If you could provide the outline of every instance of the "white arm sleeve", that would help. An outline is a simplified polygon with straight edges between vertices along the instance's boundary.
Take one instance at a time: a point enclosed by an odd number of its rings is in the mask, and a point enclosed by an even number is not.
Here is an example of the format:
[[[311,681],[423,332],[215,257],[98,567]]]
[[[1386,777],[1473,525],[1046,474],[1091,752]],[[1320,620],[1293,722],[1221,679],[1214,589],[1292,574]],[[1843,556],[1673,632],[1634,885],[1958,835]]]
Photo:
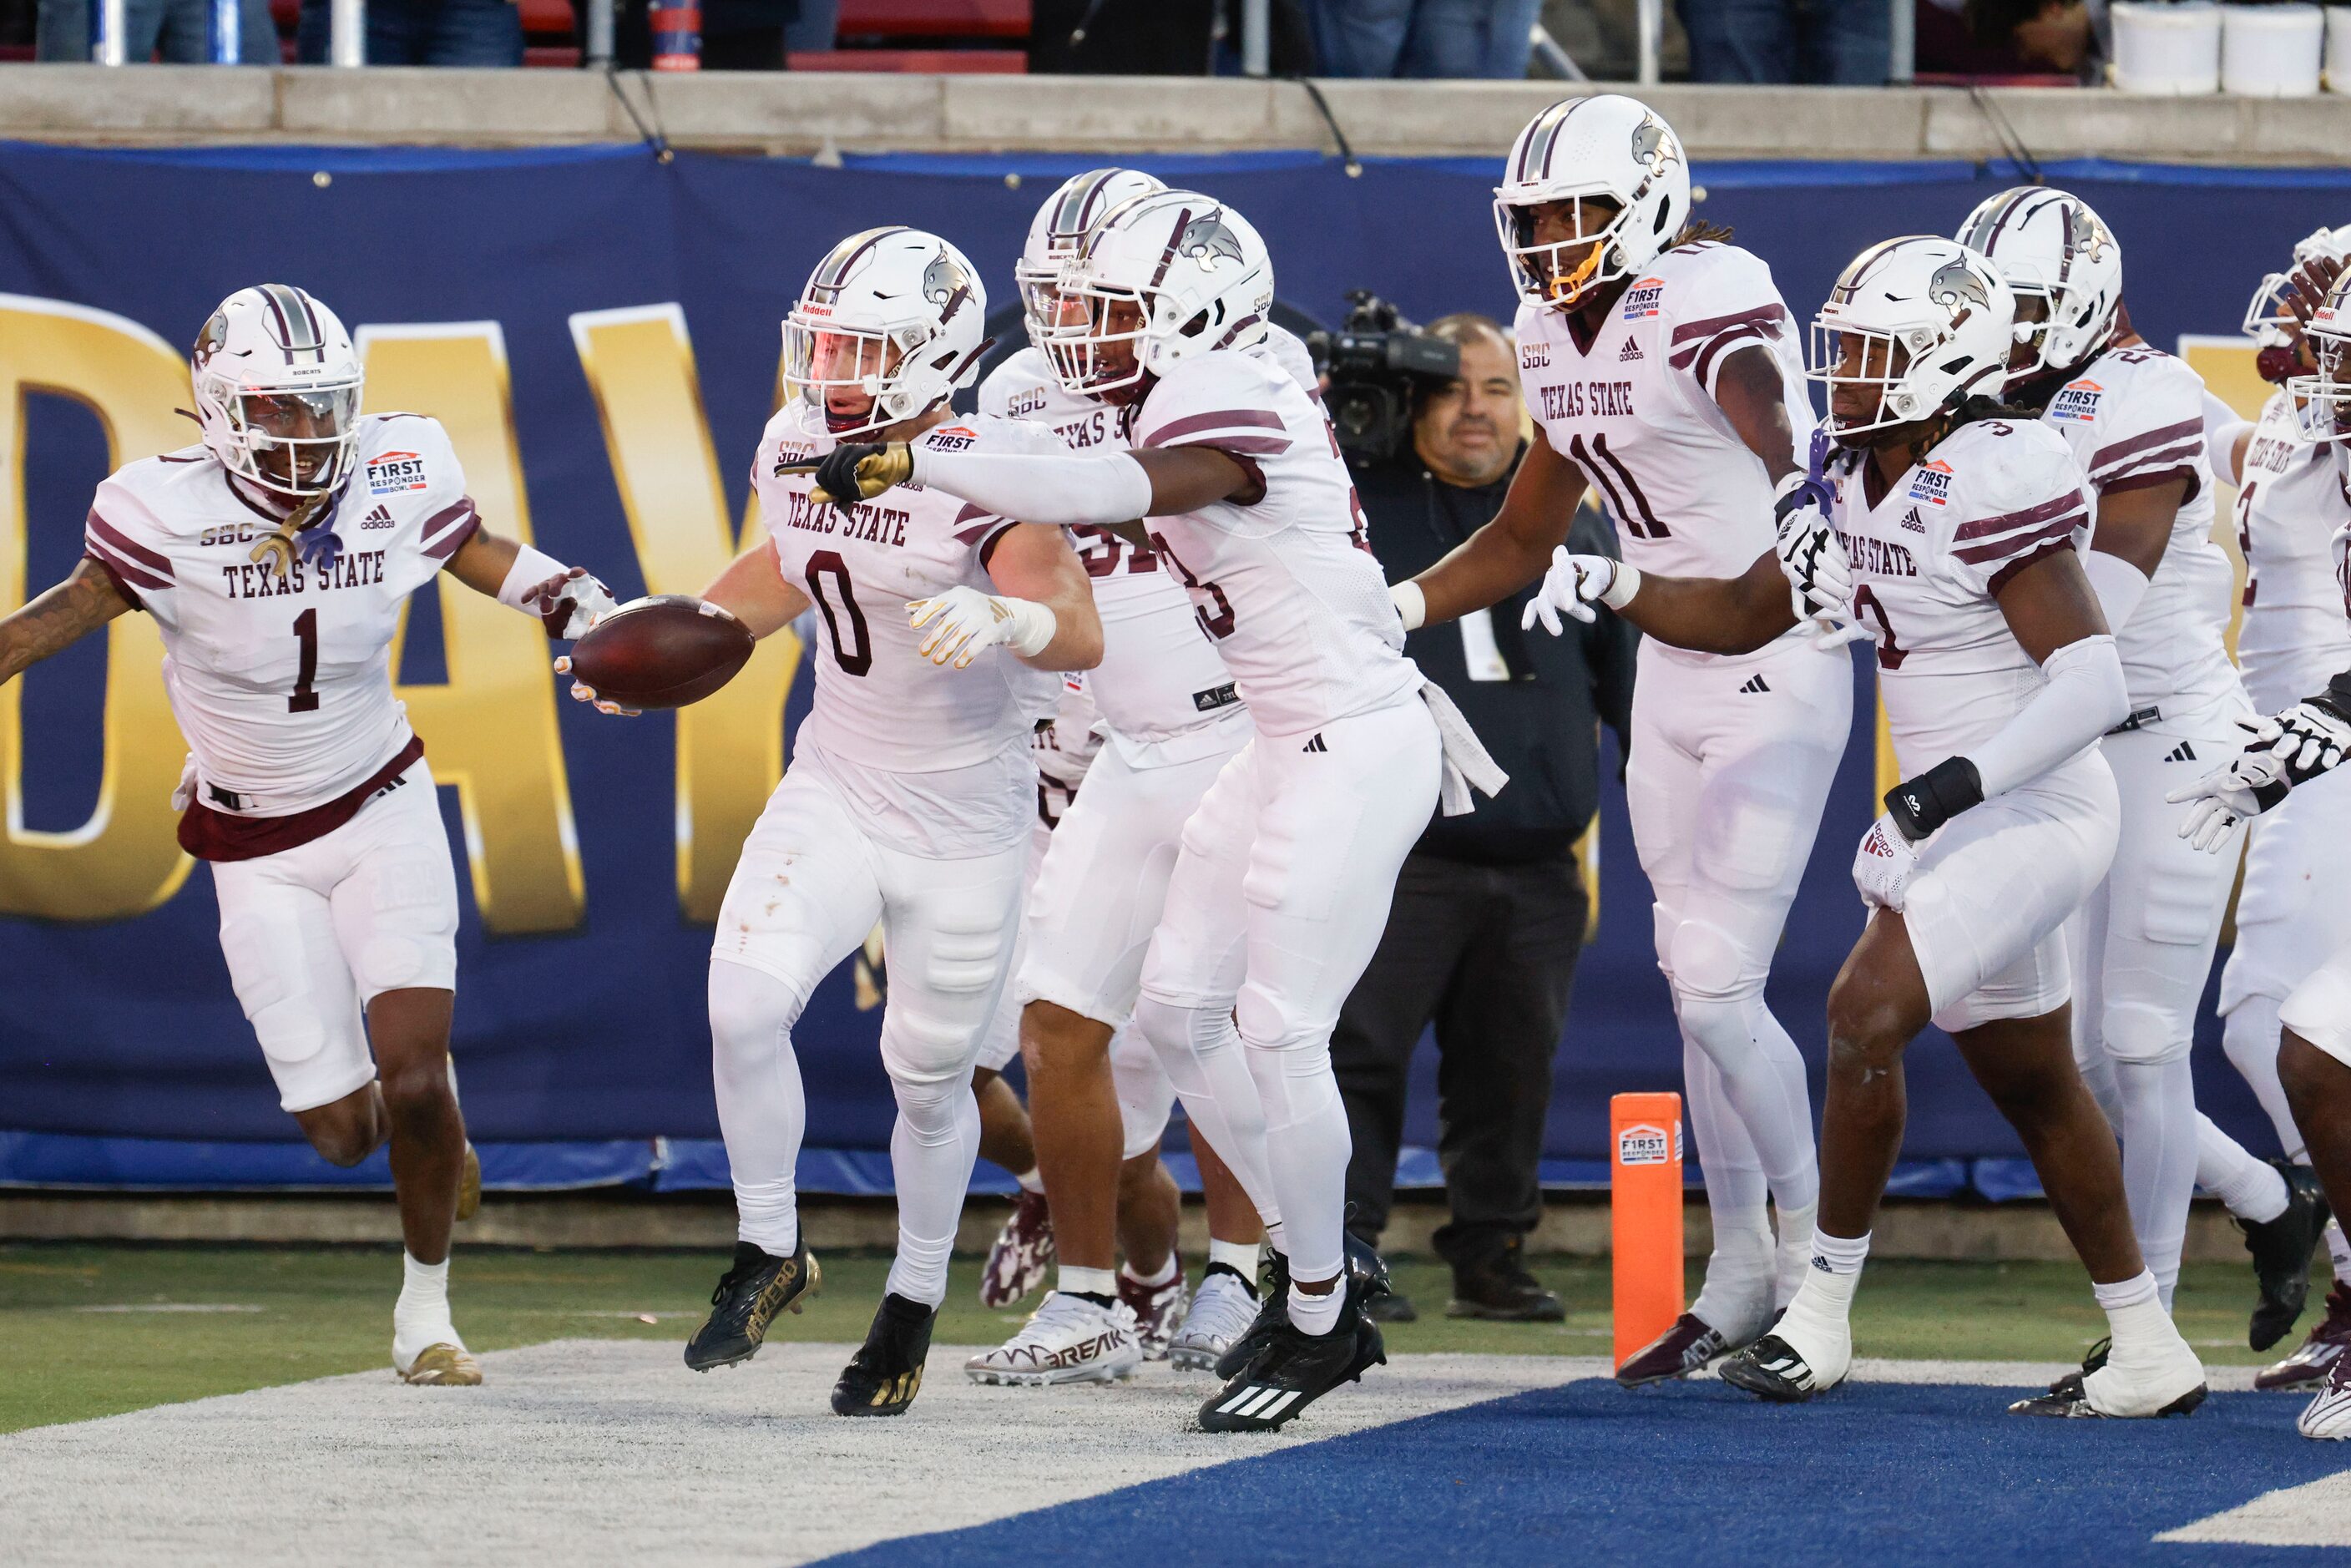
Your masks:
[[[2124,674],[2113,635],[2086,637],[2053,651],[2042,666],[2047,683],[2000,731],[1969,754],[1987,799],[2030,782],[2092,743],[2126,717],[2130,709]]]
[[[1050,526],[1107,526],[1148,516],[1154,494],[1150,478],[1139,462],[1125,450],[1102,454],[1050,453],[1019,454],[974,451],[941,452],[919,444],[912,450],[914,481],[938,489],[1001,517]]]
[[[2203,420],[2208,462],[2216,478],[2221,483],[2234,486],[2240,482],[2234,454],[2236,444],[2252,427],[2252,423],[2241,418],[2234,410],[2207,390],[2203,396]]]
[[[2128,562],[2113,554],[2092,549],[2083,553],[2082,561],[2110,632],[2118,633],[2126,625],[2150,585],[2150,578]]]

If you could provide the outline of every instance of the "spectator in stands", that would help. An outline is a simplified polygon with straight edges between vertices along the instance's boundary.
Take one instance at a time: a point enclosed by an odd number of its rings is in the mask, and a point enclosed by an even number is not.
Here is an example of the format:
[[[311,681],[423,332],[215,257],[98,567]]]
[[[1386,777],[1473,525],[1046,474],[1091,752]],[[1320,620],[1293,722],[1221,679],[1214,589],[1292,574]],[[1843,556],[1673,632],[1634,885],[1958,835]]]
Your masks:
[[[172,64],[201,64],[213,62],[213,0],[125,0],[125,59],[135,63],[155,58]],[[96,0],[38,0],[35,57],[41,61],[86,62],[93,58]],[[277,36],[267,0],[238,0],[238,64],[276,66],[281,58]]]
[[[831,49],[838,0],[701,0],[700,63],[704,70],[778,70],[786,68],[788,49]],[[614,0],[613,65],[622,69],[648,69],[652,67],[653,43],[647,0]],[[570,0],[578,37],[586,37],[587,0]],[[815,12],[822,41],[799,42],[799,28]]]
[[[524,33],[517,0],[366,0],[365,64],[487,68],[521,67],[524,57]],[[330,58],[332,0],[302,0],[298,33],[298,57],[304,64],[327,64]]]
[[[1937,3],[1959,14],[1968,41],[1978,48],[2017,60],[2015,74],[2044,74],[2069,77],[2090,86],[2102,82],[2108,52],[2109,28],[2105,0],[1920,0],[1918,39],[1920,70],[1939,69],[1938,52],[1931,47],[1940,39],[1930,35],[1926,11]]]
[[[1523,633],[1524,591],[1486,612],[1407,635],[1406,653],[1455,699],[1511,781],[1463,817],[1436,817],[1404,865],[1379,950],[1343,1009],[1331,1049],[1354,1143],[1347,1184],[1353,1229],[1374,1244],[1390,1214],[1411,1057],[1425,1027],[1434,1022],[1438,1050],[1438,1147],[1451,1212],[1434,1244],[1454,1270],[1453,1315],[1556,1322],[1562,1303],[1524,1268],[1520,1253],[1541,1214],[1538,1167],[1559,1044],[1588,908],[1574,847],[1596,811],[1600,762],[1597,723],[1604,716],[1624,742],[1629,719],[1635,634],[1609,612],[1567,637]],[[1459,377],[1421,394],[1410,448],[1395,462],[1355,465],[1370,543],[1390,581],[1410,579],[1459,546],[1499,510],[1524,448],[1515,347],[1496,321],[1468,313],[1439,319],[1428,330],[1460,346]],[[1584,509],[1570,533],[1570,550],[1614,555],[1616,547],[1599,514]],[[1407,1301],[1385,1315],[1412,1316]]]
[[[1527,74],[1532,28],[1541,9],[1541,0],[1306,0],[1319,74],[1332,77],[1523,79]]]
[[[1677,0],[1678,12],[1688,37],[1692,78],[1698,82],[1881,86],[1886,81],[1890,53],[1890,15],[1887,0]]]

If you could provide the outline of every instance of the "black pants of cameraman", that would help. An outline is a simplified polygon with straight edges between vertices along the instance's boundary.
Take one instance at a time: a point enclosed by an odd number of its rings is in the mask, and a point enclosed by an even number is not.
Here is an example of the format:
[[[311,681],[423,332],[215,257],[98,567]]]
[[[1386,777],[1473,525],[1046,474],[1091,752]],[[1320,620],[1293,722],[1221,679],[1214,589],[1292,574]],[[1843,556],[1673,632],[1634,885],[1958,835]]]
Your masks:
[[[1374,956],[1343,1009],[1331,1050],[1354,1144],[1347,1178],[1351,1230],[1374,1243],[1389,1219],[1405,1107],[1409,1061],[1425,1026],[1433,1023],[1439,1052],[1439,1157],[1446,1179],[1451,1220],[1434,1236],[1437,1251],[1458,1270],[1479,1267],[1534,1229],[1541,1215],[1539,1161],[1552,1092],[1553,1055],[1560,1041],[1586,920],[1587,898],[1573,854],[1506,867],[1475,864],[1414,853],[1402,868],[1388,924]]]

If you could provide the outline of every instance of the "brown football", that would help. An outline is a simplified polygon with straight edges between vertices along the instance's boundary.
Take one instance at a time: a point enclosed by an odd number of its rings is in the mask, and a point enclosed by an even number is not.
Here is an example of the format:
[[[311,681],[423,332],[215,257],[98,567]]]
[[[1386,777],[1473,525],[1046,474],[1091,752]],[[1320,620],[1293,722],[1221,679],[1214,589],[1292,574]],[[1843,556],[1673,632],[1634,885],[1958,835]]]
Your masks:
[[[593,689],[600,698],[637,709],[674,709],[699,701],[723,686],[751,657],[756,643],[745,625],[726,611],[688,595],[655,595],[622,604],[574,643],[570,653],[572,676]]]

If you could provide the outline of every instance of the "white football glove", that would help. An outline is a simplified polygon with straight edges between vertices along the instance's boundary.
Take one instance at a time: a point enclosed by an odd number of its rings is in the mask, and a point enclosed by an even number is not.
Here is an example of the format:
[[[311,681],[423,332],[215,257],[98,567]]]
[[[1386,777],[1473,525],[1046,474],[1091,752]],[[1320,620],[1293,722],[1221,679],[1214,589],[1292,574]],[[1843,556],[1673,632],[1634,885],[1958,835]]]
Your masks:
[[[1901,912],[1917,860],[1917,848],[1907,839],[1889,816],[1880,816],[1866,831],[1857,850],[1853,876],[1865,904]]]
[[[2325,707],[2305,702],[2275,716],[2240,725],[2250,734],[2244,749],[2230,764],[2168,794],[2168,802],[2192,806],[2178,832],[2199,850],[2217,852],[2238,823],[2275,807],[2294,786],[2339,766],[2351,747],[2351,725]]]
[[[1849,559],[1827,515],[1816,506],[1801,505],[1789,509],[1780,520],[1776,549],[1780,567],[1790,584],[1794,612],[1800,622],[1810,622],[1815,645],[1831,648],[1868,635],[1867,630],[1850,620],[1850,604],[1853,590]],[[1802,475],[1790,475],[1782,488],[1797,488],[1803,483]]]
[[[551,640],[572,641],[581,636],[618,605],[616,601],[605,585],[581,567],[571,567],[523,593],[524,607],[540,615]]]
[[[1050,606],[1017,598],[986,594],[960,583],[941,595],[907,604],[911,629],[928,632],[916,651],[936,665],[967,668],[984,649],[1000,644],[1023,656],[1034,656],[1050,643],[1058,629],[1057,618]]]
[[[1539,590],[1530,600],[1522,614],[1521,628],[1528,631],[1539,622],[1553,636],[1564,633],[1561,614],[1588,624],[1597,618],[1591,605],[1595,602],[1618,610],[1636,593],[1640,579],[1637,570],[1610,558],[1570,553],[1563,546],[1554,549],[1552,561]]]

